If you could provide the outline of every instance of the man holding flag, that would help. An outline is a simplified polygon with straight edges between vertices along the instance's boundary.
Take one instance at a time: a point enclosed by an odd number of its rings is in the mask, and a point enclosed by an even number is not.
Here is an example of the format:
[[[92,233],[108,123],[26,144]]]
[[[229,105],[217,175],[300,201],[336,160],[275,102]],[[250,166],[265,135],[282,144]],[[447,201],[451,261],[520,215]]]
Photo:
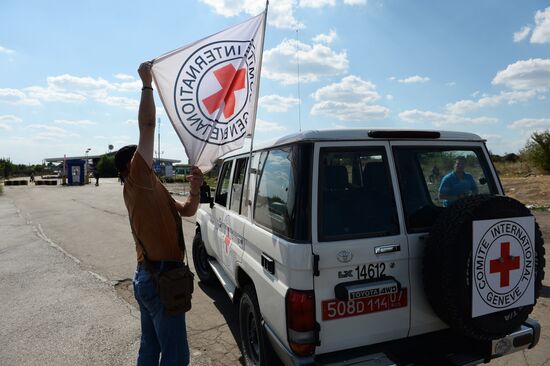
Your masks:
[[[156,265],[160,271],[183,263],[183,258],[177,244],[178,234],[176,223],[180,216],[193,216],[198,208],[200,187],[203,181],[203,172],[211,169],[218,158],[228,152],[242,147],[246,136],[253,136],[258,99],[260,74],[267,10],[267,3],[266,10],[257,16],[237,25],[161,56],[151,62],[142,63],[138,71],[143,83],[138,120],[140,132],[139,146],[128,146],[119,150],[114,159],[124,183],[124,198],[136,244],[138,267],[134,281],[135,296],[140,306],[142,333],[137,365],[157,365],[162,354],[161,365],[187,365],[190,359],[185,326],[185,315],[169,315],[164,308],[144,261]],[[184,146],[192,168],[190,195],[185,203],[175,201],[152,171],[155,119],[155,109],[152,84],[153,78],[160,97],[171,122]]]
[[[155,117],[156,112],[153,95],[151,68],[151,61],[140,64],[138,72],[143,84],[138,119],[140,133],[139,144],[126,146],[120,149],[115,156],[115,163],[124,184],[123,196],[128,212],[133,236],[135,241],[138,264],[133,282],[135,297],[139,305],[141,317],[141,338],[137,366],[159,365],[159,357],[162,365],[187,365],[189,361],[189,354],[184,313],[175,315],[169,314],[161,302],[154,278],[155,273],[183,266],[184,253],[179,248],[183,239],[180,216],[192,216],[197,211],[203,176],[199,168],[193,166],[190,177],[190,193],[185,203],[175,201],[152,170],[154,143]]]

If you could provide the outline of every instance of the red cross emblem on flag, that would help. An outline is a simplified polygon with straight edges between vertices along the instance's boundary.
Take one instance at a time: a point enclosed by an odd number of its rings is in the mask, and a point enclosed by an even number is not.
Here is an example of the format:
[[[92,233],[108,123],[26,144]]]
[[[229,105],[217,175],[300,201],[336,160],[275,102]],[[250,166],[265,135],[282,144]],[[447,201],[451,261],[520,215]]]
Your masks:
[[[245,76],[246,70],[243,68],[236,70],[232,64],[229,64],[213,72],[217,80],[221,87],[221,90],[207,97],[202,100],[208,111],[211,114],[221,107],[222,102],[224,103],[223,114],[226,119],[230,117],[234,114],[236,101],[235,92],[245,88]]]
[[[520,269],[520,257],[516,256],[514,257],[510,255],[510,242],[501,242],[501,254],[500,258],[496,259],[490,261],[490,273],[500,273],[500,288],[509,286],[510,278],[510,271]]]

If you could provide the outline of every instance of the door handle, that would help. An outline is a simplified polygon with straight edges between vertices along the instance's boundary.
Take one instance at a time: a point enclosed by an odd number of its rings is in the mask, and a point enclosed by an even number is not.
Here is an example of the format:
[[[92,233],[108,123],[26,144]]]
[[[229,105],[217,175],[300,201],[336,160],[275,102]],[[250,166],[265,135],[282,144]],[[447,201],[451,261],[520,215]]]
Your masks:
[[[396,244],[392,245],[387,245],[375,247],[374,251],[376,255],[388,253],[396,252],[400,251],[400,245]]]

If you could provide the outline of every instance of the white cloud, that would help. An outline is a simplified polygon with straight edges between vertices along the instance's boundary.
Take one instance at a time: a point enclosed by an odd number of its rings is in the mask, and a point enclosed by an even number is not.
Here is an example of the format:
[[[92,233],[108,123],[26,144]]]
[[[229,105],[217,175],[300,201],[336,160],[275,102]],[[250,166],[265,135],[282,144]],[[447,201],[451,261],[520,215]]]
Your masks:
[[[324,34],[322,33],[312,38],[312,41],[316,43],[320,43],[331,44],[338,37],[336,31],[332,30],[330,30],[328,34]]]
[[[541,92],[547,91],[550,87],[550,59],[538,59],[521,60],[507,66],[506,69],[498,72],[492,82],[493,85],[504,85],[512,89],[521,90],[533,90]]]
[[[262,96],[259,100],[259,106],[265,109],[269,112],[287,112],[291,107],[299,104],[299,99],[292,97],[286,97],[273,94],[275,95]]]
[[[326,6],[333,6],[336,4],[336,0],[300,0],[300,4],[299,2],[300,7],[305,8],[320,8]]]
[[[116,83],[112,84],[113,88],[117,91],[122,92],[128,91],[131,92],[135,91],[139,91],[142,86],[142,82],[139,80],[133,80],[135,81],[131,81],[120,83]]]
[[[31,86],[23,89],[30,98],[47,102],[79,103],[85,101],[86,97],[82,95],[76,93],[59,90],[50,87],[46,88],[38,86]]]
[[[531,27],[529,26],[524,26],[520,31],[516,32],[513,35],[513,39],[515,43],[520,42],[526,38],[529,34],[531,30]]]
[[[96,99],[97,102],[112,106],[118,107],[122,107],[126,109],[133,110],[137,110],[139,106],[139,101],[137,100],[126,97],[110,96],[106,96],[108,97],[100,98]]]
[[[17,89],[5,88],[0,90],[0,100],[10,103],[22,105],[33,106],[37,106],[41,104],[39,100],[30,98],[24,93]]]
[[[550,6],[544,10],[536,12],[535,17],[535,21],[536,25],[531,36],[530,43],[550,43]]]
[[[444,85],[451,87],[452,87],[456,86],[456,82],[452,81],[453,82],[448,82]]]
[[[67,74],[56,76],[51,76],[47,78],[47,82],[50,86],[55,88],[64,90],[68,89],[72,89],[80,91],[83,93],[90,90],[104,89],[108,90],[113,89],[112,85],[106,80],[102,78],[84,77],[80,77]]]
[[[446,114],[428,111],[422,111],[416,109],[412,110],[407,110],[399,113],[399,117],[403,120],[410,123],[422,123],[429,122],[437,126],[463,124],[494,124],[498,122],[498,119],[490,117],[480,117],[472,118],[451,114]]]
[[[114,75],[115,78],[120,80],[129,81],[136,79],[134,77],[134,76],[122,73],[118,73]]]
[[[376,86],[369,81],[364,81],[359,76],[350,75],[345,77],[338,83],[334,83],[321,88],[312,94],[313,98],[317,101],[329,100],[343,102],[345,103],[370,102],[380,99],[380,95],[376,91]]]
[[[251,15],[256,15],[263,11],[265,7],[265,1],[261,0],[200,0],[205,4],[211,7],[215,13],[227,17],[233,17],[245,13]],[[268,16],[268,24],[277,28],[288,29],[300,29],[305,26],[294,17],[293,7],[295,0],[279,0],[270,2]]]
[[[550,118],[535,119],[529,118],[525,118],[523,119],[517,120],[511,123],[508,127],[511,128],[515,129],[522,128],[550,128]]]
[[[320,8],[326,6],[335,6],[336,4],[336,0],[300,0],[299,6],[302,8]],[[343,0],[344,5],[353,5],[351,6],[360,5],[365,5],[367,4],[367,0]]]
[[[381,119],[387,117],[389,109],[381,105],[369,104],[381,98],[376,90],[376,86],[371,82],[362,80],[359,76],[350,75],[345,77],[338,83],[334,83],[321,88],[316,91],[312,95],[316,102],[311,109],[311,115],[324,115],[336,118],[342,121],[363,121],[371,119]]]
[[[88,120],[55,120],[54,122],[57,124],[71,125],[76,126],[95,125],[96,123],[92,121]]]
[[[428,77],[424,77],[417,75],[409,77],[402,79],[398,79],[399,83],[408,83],[406,84],[413,83],[422,83],[427,82],[431,79]]]
[[[0,123],[0,129],[3,129],[8,131],[12,130],[12,127],[10,125],[2,123]]]
[[[59,127],[40,124],[32,124],[28,126],[27,125],[27,129],[34,130],[38,131],[38,133],[30,137],[35,140],[59,141],[68,137],[79,137],[79,135],[75,133],[71,133],[64,129]]]
[[[336,118],[342,121],[364,121],[372,119],[381,119],[386,118],[389,112],[388,108],[378,105],[368,105],[360,103],[345,103],[329,101],[324,101],[315,104],[311,110],[311,115],[324,115]]]
[[[392,100],[394,99],[394,96],[390,94],[388,94],[387,96],[386,94],[386,99],[391,101]]]
[[[303,82],[309,82],[316,81],[323,77],[341,74],[347,70],[349,62],[345,51],[338,53],[325,45],[321,44],[310,45],[291,39],[286,39],[274,48],[265,51],[263,61],[264,66],[263,71],[263,76],[270,79],[276,80],[284,84],[292,84],[298,82],[297,71],[297,67],[298,61],[300,66],[300,80]]]
[[[125,122],[125,123],[129,125],[136,125],[138,124],[138,120],[130,119]]]
[[[514,91],[502,92],[498,95],[488,96],[490,95],[484,95],[477,100],[461,100],[457,102],[447,104],[446,107],[447,111],[453,114],[462,114],[482,108],[487,107],[493,107],[504,103],[513,104],[520,102],[524,102],[531,99],[536,96],[536,92],[531,90],[525,91]]]
[[[15,51],[11,49],[1,46],[0,47],[0,54],[2,53],[4,54],[11,55],[15,54]]]
[[[22,122],[22,119],[14,115],[0,115],[0,122],[9,123],[18,123]]]
[[[46,125],[40,124],[32,124],[27,127],[28,129],[45,130],[51,132],[61,133],[66,134],[67,132],[68,131],[64,129],[59,127]]]
[[[365,5],[367,4],[367,0],[344,0],[344,4],[349,5],[355,6],[356,5]]]
[[[260,132],[270,132],[283,131],[287,129],[283,126],[277,123],[273,122],[269,122],[261,119],[257,119],[255,129]]]

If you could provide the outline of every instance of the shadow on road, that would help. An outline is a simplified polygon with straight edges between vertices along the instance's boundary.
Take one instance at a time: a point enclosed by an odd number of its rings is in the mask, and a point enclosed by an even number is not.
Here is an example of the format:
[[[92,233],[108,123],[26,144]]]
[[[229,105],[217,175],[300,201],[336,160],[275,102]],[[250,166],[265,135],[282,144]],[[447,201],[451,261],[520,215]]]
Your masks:
[[[200,288],[206,295],[212,299],[214,304],[220,313],[224,318],[239,349],[242,353],[241,346],[241,342],[238,319],[238,308],[229,298],[222,286],[217,282],[213,285],[209,286],[199,282],[198,284]],[[241,355],[239,359],[240,365],[244,365],[244,361]]]
[[[545,286],[543,285],[541,289],[540,296],[546,298],[550,298],[550,286]]]

